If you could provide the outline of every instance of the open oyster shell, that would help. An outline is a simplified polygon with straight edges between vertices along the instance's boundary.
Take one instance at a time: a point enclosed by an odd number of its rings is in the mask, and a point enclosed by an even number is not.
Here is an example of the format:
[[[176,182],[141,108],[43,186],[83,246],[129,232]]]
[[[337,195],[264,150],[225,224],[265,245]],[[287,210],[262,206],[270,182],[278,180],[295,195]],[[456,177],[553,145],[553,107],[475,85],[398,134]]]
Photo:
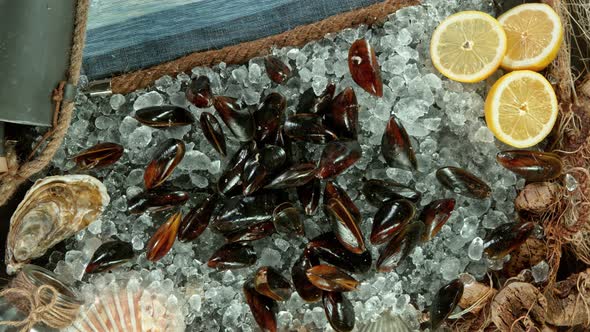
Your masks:
[[[96,221],[110,201],[106,188],[98,179],[87,175],[66,175],[64,176],[52,176],[36,181],[17,208],[12,217],[10,223],[5,260],[8,274],[13,274],[29,261],[42,256],[50,248]]]

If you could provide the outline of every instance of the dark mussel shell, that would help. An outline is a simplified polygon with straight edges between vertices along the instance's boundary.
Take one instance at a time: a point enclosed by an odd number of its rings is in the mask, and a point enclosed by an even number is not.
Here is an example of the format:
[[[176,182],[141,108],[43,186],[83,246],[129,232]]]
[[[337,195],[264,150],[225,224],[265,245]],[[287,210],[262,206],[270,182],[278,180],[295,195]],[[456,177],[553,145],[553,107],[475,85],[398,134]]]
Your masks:
[[[217,184],[217,188],[220,193],[227,196],[232,196],[242,193],[241,187],[242,183],[242,174],[244,169],[244,165],[251,155],[255,153],[256,145],[252,142],[243,145],[235,153],[230,160],[226,168],[218,180]]]
[[[468,197],[478,199],[485,199],[491,195],[491,189],[485,182],[466,170],[456,167],[448,166],[437,169],[436,176],[439,182],[445,187],[455,193]]]
[[[291,202],[284,202],[279,205],[274,209],[273,216],[273,222],[277,231],[277,232],[289,235],[294,235],[304,236],[305,234],[304,226],[301,214],[298,208],[294,206]]]
[[[289,78],[291,74],[291,70],[282,60],[275,56],[269,55],[264,58],[265,67],[267,74],[272,81],[278,84],[282,84],[285,80]]]
[[[358,116],[359,108],[354,90],[352,88],[348,87],[335,97],[330,106],[329,111],[325,113],[325,118],[326,126],[340,138],[347,139],[357,139],[359,125],[358,120]]]
[[[152,160],[147,167],[144,174],[144,181],[146,189],[150,190],[163,184],[183,158],[185,153],[185,145],[183,141],[176,139],[168,139],[159,145],[155,152]]]
[[[185,203],[191,197],[186,191],[176,191],[159,189],[159,190],[140,193],[139,195],[135,196],[128,200],[128,211],[132,214],[141,214],[145,212],[155,212],[167,210]]]
[[[512,172],[517,174],[523,177],[530,182],[538,182],[551,180],[562,174],[563,168],[563,163],[558,155],[551,153],[535,151],[515,150],[499,152],[496,158],[499,164]]]
[[[232,242],[224,245],[213,254],[207,263],[208,267],[220,270],[235,269],[247,267],[252,265],[256,262],[257,258],[254,248],[248,244],[243,242]]]
[[[334,330],[338,332],[349,332],[354,329],[355,321],[355,315],[354,308],[351,302],[340,292],[330,292],[324,291],[322,297],[322,302],[327,319]]]
[[[412,221],[416,213],[415,205],[411,202],[402,198],[401,200],[390,200],[385,202],[376,213],[373,220],[372,229],[370,239],[371,243],[375,245],[385,243],[397,235],[400,231],[404,229],[406,225]]]
[[[422,241],[428,241],[434,237],[440,230],[450,217],[455,207],[455,199],[450,198],[432,201],[423,208],[420,214],[419,220],[423,222],[425,226],[425,230],[423,234]]]
[[[222,120],[238,140],[242,142],[248,142],[254,137],[255,127],[254,119],[251,113],[247,110],[242,110],[236,99],[230,97],[218,96],[214,98],[213,104],[215,108]]]
[[[258,142],[262,142],[266,143],[269,142],[273,143],[280,129],[281,119],[284,113],[287,103],[286,98],[279,93],[273,92],[266,96],[257,110],[252,113],[256,124],[255,140]]]
[[[320,159],[316,176],[321,179],[328,179],[336,177],[350,167],[360,159],[362,155],[362,150],[360,144],[356,141],[334,141],[327,144],[324,148]]]
[[[411,141],[405,129],[396,117],[392,115],[389,120],[382,138],[381,149],[382,154],[387,164],[391,167],[409,170],[413,170],[417,169],[417,162],[414,150],[412,146]]]
[[[85,272],[89,274],[102,272],[110,270],[131,260],[135,255],[133,248],[131,243],[118,240],[102,243],[94,253],[86,268]]]
[[[304,209],[306,215],[310,216],[315,214],[319,205],[321,193],[321,181],[316,178],[301,186],[297,187],[297,194],[300,202]]]
[[[290,282],[285,278],[276,269],[266,266],[258,269],[255,276],[254,281],[255,288],[257,292],[274,300],[279,301],[285,301],[289,299],[292,293],[292,288]]]
[[[203,133],[208,142],[212,145],[215,150],[223,156],[226,156],[227,152],[225,137],[221,126],[219,122],[216,117],[212,114],[208,112],[203,112],[200,117],[200,125]]]
[[[404,226],[404,229],[397,234],[382,251],[377,261],[376,266],[378,272],[389,272],[395,269],[400,264],[403,259],[409,255],[420,242],[421,237],[424,230],[424,226],[422,222],[416,221]]]
[[[147,255],[147,259],[154,262],[159,260],[165,256],[171,249],[175,241],[182,217],[181,212],[177,212],[168,219],[165,223],[161,225],[148,242],[146,246]]]
[[[302,299],[307,302],[318,302],[322,294],[322,290],[314,286],[307,277],[306,273],[308,269],[315,265],[319,265],[319,260],[314,255],[310,253],[303,252],[292,267],[291,272],[292,279],[294,287],[297,292]]]
[[[307,269],[306,274],[310,282],[315,286],[325,291],[345,292],[355,290],[359,286],[359,282],[351,276],[342,270],[334,266],[324,264],[320,264]]]
[[[196,120],[190,111],[182,107],[170,105],[164,105],[162,106],[152,106],[137,110],[134,116],[136,120],[145,125],[156,128],[163,128],[192,125]]]
[[[347,194],[341,188],[329,181],[326,185],[324,199],[325,208],[328,216],[332,222],[332,228],[336,236],[342,245],[353,253],[360,254],[366,250],[364,242],[364,238],[359,226],[361,221],[361,217],[360,212]]]
[[[124,152],[124,147],[118,144],[105,142],[97,144],[90,148],[79,153],[72,158],[80,169],[89,169],[107,166],[115,163],[121,158]]]
[[[360,254],[356,254],[351,252],[342,245],[333,232],[329,232],[320,235],[310,241],[306,246],[306,250],[314,254],[314,256],[327,263],[353,273],[366,273],[370,269],[372,262],[372,257],[370,251],[367,250]]]
[[[262,331],[275,332],[277,331],[277,320],[276,315],[278,312],[278,306],[275,300],[260,293],[255,289],[255,285],[253,280],[247,280],[243,286],[243,291],[245,299],[256,322]]]
[[[212,106],[213,94],[211,88],[210,81],[207,76],[198,76],[200,77],[193,78],[185,93],[187,99],[194,105],[199,108],[206,108]]]
[[[182,242],[192,241],[193,240],[200,236],[209,224],[213,212],[219,201],[219,194],[211,194],[202,202],[198,205],[192,208],[186,216],[182,220],[178,234],[178,239]]]
[[[211,224],[212,229],[217,232],[224,234],[236,231],[264,221],[271,221],[275,207],[285,201],[284,196],[278,192],[270,191],[251,196],[240,197],[238,196],[224,200],[223,204],[218,208],[213,217]]]
[[[433,300],[430,310],[430,326],[432,331],[436,331],[454,310],[462,296],[463,295],[464,285],[459,279],[455,279],[448,284],[439,289]]]
[[[519,247],[527,240],[532,233],[535,227],[534,222],[527,222],[525,223],[509,223],[503,224],[497,227],[489,233],[488,233],[484,239],[484,252],[492,259],[500,259]]]
[[[255,224],[254,224],[242,229],[236,230],[236,231],[223,234],[223,235],[228,243],[234,242],[247,241],[254,241],[262,239],[272,235],[275,231],[275,227],[273,221],[267,221]]]
[[[327,129],[324,124],[321,116],[317,114],[307,113],[302,113],[289,116],[287,118],[284,125],[284,133],[289,137],[296,141],[301,141],[321,144],[338,139],[336,134]]]
[[[362,88],[369,93],[378,97],[383,96],[383,84],[381,79],[380,68],[373,47],[364,39],[359,39],[352,44],[349,50],[348,59],[349,70],[354,81]]]
[[[421,197],[421,193],[410,187],[391,180],[370,179],[362,178],[363,184],[361,191],[370,204],[378,208],[382,206],[385,201],[393,199],[406,199],[414,203],[420,202]]]
[[[270,180],[269,177],[285,163],[287,158],[285,150],[280,147],[272,145],[266,145],[251,155],[245,163],[242,175],[242,179],[243,195],[250,195],[261,188]]]
[[[307,113],[312,113],[321,115],[325,114],[328,110],[335,92],[336,86],[331,82],[320,96],[316,96],[314,89],[312,88],[307,89],[301,96],[299,99],[299,102],[296,109],[296,114]]]
[[[315,178],[316,165],[312,163],[300,163],[292,166],[280,174],[271,181],[265,188],[270,189],[283,189],[303,186],[310,181]]]

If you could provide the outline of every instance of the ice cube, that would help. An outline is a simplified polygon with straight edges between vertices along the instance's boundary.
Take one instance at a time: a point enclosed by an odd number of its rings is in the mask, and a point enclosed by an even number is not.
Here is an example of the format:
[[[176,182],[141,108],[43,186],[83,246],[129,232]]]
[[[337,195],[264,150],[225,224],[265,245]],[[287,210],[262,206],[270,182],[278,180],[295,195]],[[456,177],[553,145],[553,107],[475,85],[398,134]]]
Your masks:
[[[151,91],[147,93],[139,96],[135,101],[133,105],[133,109],[136,110],[142,109],[147,107],[158,106],[159,106],[163,104],[163,97],[156,91]]]

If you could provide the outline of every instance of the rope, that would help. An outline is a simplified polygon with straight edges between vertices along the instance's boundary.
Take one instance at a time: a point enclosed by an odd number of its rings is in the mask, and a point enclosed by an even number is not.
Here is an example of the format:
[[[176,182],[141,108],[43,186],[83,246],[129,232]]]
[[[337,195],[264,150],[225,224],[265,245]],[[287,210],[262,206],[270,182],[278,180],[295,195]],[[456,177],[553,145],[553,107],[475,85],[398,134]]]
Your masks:
[[[420,0],[387,0],[380,3],[333,16],[311,24],[298,27],[280,34],[252,41],[230,46],[220,49],[193,53],[175,60],[146,69],[121,75],[112,79],[111,84],[113,93],[125,94],[145,87],[151,84],[157,79],[164,75],[172,75],[189,71],[194,67],[201,66],[210,66],[222,62],[229,64],[236,64],[243,63],[254,57],[268,54],[272,47],[301,46],[313,40],[321,39],[325,34],[339,31],[346,28],[363,24],[370,25],[403,7],[420,4]]]
[[[71,120],[74,107],[74,101],[63,101],[63,89],[66,82],[61,82],[59,86],[53,93],[53,100],[58,111],[54,112],[54,122],[52,127],[33,151],[36,152],[38,147],[47,139],[47,143],[34,160],[32,154],[26,162],[19,167],[17,158],[15,153],[7,153],[8,165],[8,171],[0,176],[0,206],[5,204],[24,181],[47,166],[60,146],[67,131]],[[76,8],[75,23],[73,42],[70,57],[70,66],[68,72],[68,82],[77,86],[82,62],[82,55],[85,41],[86,31],[86,23],[89,4],[89,0],[78,0]]]
[[[28,312],[27,316],[21,320],[7,321],[0,321],[0,326],[10,326],[18,328],[23,332],[30,331],[32,327],[38,323],[42,323],[50,327],[57,329],[63,329],[71,325],[79,313],[80,304],[67,302],[60,298],[60,293],[55,287],[45,284],[38,287],[21,271],[13,281],[10,288],[7,288],[0,292],[0,297],[6,298],[17,308],[23,312]]]

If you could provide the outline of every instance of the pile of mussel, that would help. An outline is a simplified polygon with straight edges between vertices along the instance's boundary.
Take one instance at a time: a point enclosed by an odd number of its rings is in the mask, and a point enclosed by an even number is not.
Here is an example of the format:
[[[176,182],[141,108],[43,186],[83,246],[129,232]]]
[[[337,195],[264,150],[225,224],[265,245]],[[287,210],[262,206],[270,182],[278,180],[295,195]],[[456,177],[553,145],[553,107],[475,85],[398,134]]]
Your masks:
[[[183,216],[177,211],[153,234],[146,247],[148,260],[157,261],[168,253],[176,239],[183,242],[196,240],[207,227],[226,238],[226,243],[212,254],[206,265],[219,270],[242,268],[254,265],[258,255],[250,243],[276,233],[305,237],[304,218],[319,213],[320,207],[333,230],[309,240],[290,272],[290,281],[273,267],[262,267],[243,286],[244,296],[258,325],[265,331],[276,331],[277,301],[287,300],[294,290],[307,302],[322,301],[328,321],[336,331],[351,331],[355,324],[354,309],[346,294],[360,285],[353,275],[367,273],[374,263],[366,239],[373,245],[383,245],[375,265],[378,272],[393,271],[419,245],[433,238],[447,221],[455,208],[455,198],[445,198],[429,202],[419,212],[417,206],[423,195],[411,187],[389,180],[363,178],[361,191],[368,202],[377,208],[368,238],[361,231],[362,215],[351,196],[333,180],[361,159],[362,150],[357,140],[360,130],[358,119],[359,106],[353,88],[347,87],[337,94],[335,85],[330,83],[319,97],[311,88],[301,95],[294,114],[286,114],[287,102],[285,97],[275,92],[267,94],[256,109],[245,108],[235,98],[213,95],[207,76],[193,78],[186,92],[187,99],[198,108],[214,107],[216,113],[203,112],[199,120],[204,137],[223,158],[229,155],[222,123],[242,146],[229,157],[226,166],[209,196]],[[167,210],[189,201],[190,193],[170,187],[165,183],[184,156],[185,144],[179,139],[168,139],[159,146],[144,173],[145,192],[129,199],[128,213],[137,214]],[[378,98],[384,93],[374,50],[363,38],[352,44],[348,61],[352,78],[364,90]],[[410,138],[397,118],[393,115],[388,122],[382,139],[381,152],[388,166],[410,170],[417,170],[417,162]],[[497,156],[501,164],[519,174],[546,179],[562,170],[559,162],[541,153],[508,151]],[[464,169],[448,166],[436,170],[437,181],[452,193],[475,199],[488,199],[492,189],[482,180]],[[485,252],[490,258],[499,259],[522,244],[533,230],[533,223],[511,223],[502,225],[488,235],[484,241]],[[134,116],[140,123],[157,128],[191,125],[196,121],[190,111],[176,106],[157,106],[138,110]],[[96,252],[87,269],[88,273],[106,271],[131,259],[134,254],[130,244],[119,241],[104,243]],[[431,328],[436,329],[455,308],[463,289],[462,283],[456,280],[440,289],[431,307]],[[79,154],[74,159],[84,168],[104,166],[117,161],[124,149],[113,143],[103,143]],[[289,66],[273,55],[265,58],[266,72],[275,84],[285,83],[292,74]],[[306,144],[324,145],[319,161],[305,159]]]

